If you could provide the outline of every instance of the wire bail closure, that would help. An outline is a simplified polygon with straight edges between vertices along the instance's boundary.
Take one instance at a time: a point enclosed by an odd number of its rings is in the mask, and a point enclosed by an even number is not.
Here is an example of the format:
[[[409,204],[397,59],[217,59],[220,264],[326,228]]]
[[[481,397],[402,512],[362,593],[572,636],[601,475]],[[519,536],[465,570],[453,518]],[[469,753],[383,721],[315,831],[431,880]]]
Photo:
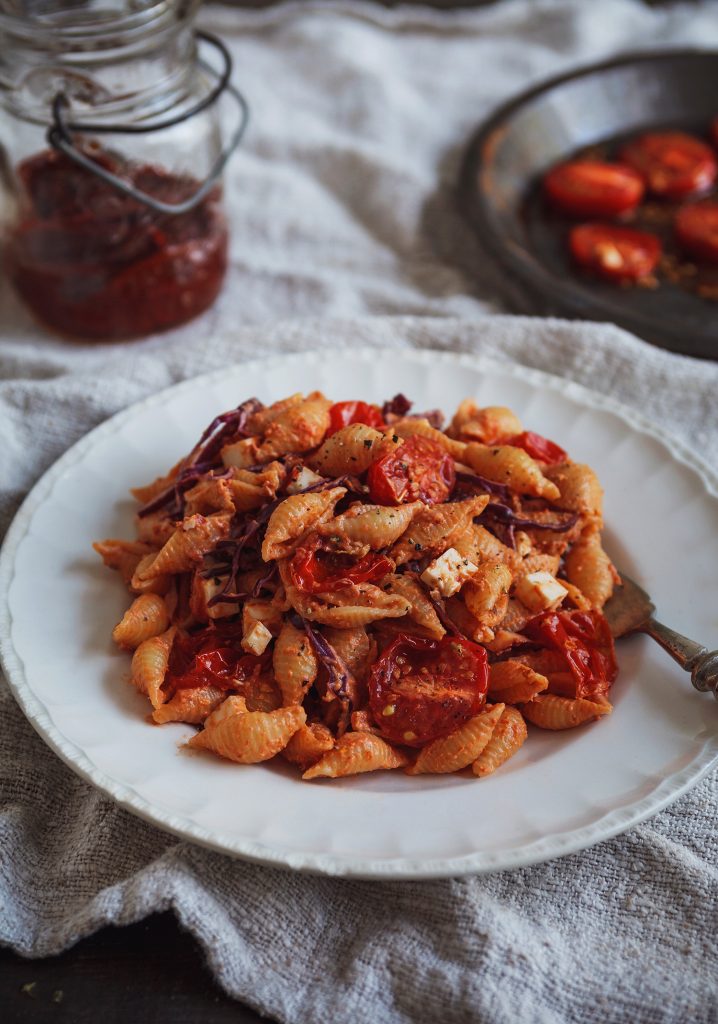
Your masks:
[[[224,43],[217,36],[196,30],[196,38],[213,46],[222,56],[225,65],[219,73],[201,60],[201,65],[209,73],[217,76],[216,84],[207,96],[188,110],[177,116],[149,125],[129,125],[65,121],[63,111],[70,103],[62,92],[56,94],[52,103],[52,124],[47,133],[48,144],[120,192],[142,203],[156,212],[175,215],[186,213],[198,205],[209,193],[219,178],[226,164],[243,137],[249,118],[249,108],[244,96],[230,81],[233,67],[232,57]],[[226,90],[232,96],[239,106],[240,117],[238,125],[201,186],[187,199],[179,203],[166,203],[136,188],[92,160],[76,147],[70,133],[86,132],[93,134],[143,134],[166,129],[191,118],[214,104]]]

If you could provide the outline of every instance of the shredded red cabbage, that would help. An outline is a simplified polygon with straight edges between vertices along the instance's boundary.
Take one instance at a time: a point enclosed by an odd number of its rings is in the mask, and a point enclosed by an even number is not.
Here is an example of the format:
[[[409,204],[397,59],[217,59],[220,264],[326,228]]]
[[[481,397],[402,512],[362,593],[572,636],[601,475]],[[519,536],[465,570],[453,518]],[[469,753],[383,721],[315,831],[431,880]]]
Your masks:
[[[523,529],[536,529],[557,532],[566,532],[574,526],[578,520],[578,513],[571,513],[567,519],[556,522],[544,522],[517,514],[508,506],[499,502],[490,502],[486,507],[479,518],[487,517],[494,520],[503,525]]]
[[[353,676],[347,666],[324,636],[311,625],[309,621],[300,616],[297,616],[311,643],[316,656],[326,669],[328,678],[328,688],[344,703],[349,703],[349,687],[354,681]]]
[[[382,407],[382,415],[385,420],[390,416],[402,418],[408,414],[413,404],[404,394],[398,393],[392,399],[385,401]]]
[[[461,471],[457,471],[456,475],[458,498],[454,495],[454,500],[462,500],[461,491],[476,487],[490,494],[493,494],[505,499],[509,499],[509,488],[505,485],[488,479],[478,474]]]

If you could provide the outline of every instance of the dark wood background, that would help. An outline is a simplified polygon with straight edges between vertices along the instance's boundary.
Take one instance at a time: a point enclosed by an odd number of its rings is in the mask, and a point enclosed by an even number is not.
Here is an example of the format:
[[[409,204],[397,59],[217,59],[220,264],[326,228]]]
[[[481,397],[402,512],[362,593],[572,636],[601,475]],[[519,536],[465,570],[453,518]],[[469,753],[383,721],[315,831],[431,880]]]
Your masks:
[[[163,913],[126,928],[106,928],[62,955],[44,960],[27,960],[0,948],[0,1023],[5,1024],[44,1024],[55,1021],[70,1024],[172,1024],[257,1024],[267,1020],[224,994],[214,982],[203,961],[202,950],[188,934],[180,930],[172,913]],[[447,9],[485,6],[494,0],[422,0],[426,6]],[[268,7],[276,0],[243,0],[234,4],[241,7]],[[377,0],[387,7],[401,6],[400,0]],[[645,0],[655,4],[662,0]]]

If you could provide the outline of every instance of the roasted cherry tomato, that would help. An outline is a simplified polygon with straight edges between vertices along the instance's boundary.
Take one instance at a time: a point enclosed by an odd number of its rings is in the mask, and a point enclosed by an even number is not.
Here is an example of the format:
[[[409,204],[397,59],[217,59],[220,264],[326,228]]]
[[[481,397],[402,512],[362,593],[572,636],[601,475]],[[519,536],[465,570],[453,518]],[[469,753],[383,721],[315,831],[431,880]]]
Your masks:
[[[397,638],[372,667],[368,681],[371,712],[383,736],[391,741],[415,747],[421,746],[432,740],[449,734],[478,712],[484,704],[488,685],[487,655],[483,648],[461,637],[447,636],[438,641],[404,634]]]
[[[627,143],[621,151],[621,159],[642,175],[649,190],[657,196],[676,200],[705,191],[713,185],[718,174],[718,163],[712,149],[699,139],[683,132],[646,133]]]
[[[362,582],[376,582],[394,570],[394,563],[386,557],[371,552],[356,562],[350,556],[323,551],[315,545],[307,545],[298,549],[289,565],[289,572],[295,587],[305,593],[314,593],[329,592]]]
[[[373,463],[369,468],[367,477],[371,500],[377,504],[392,505],[419,500],[432,504],[446,502],[455,484],[455,469],[453,459],[437,442],[420,436],[411,436],[393,452]]]
[[[657,266],[662,250],[660,240],[653,234],[623,227],[599,223],[588,223],[572,228],[569,238],[569,247],[574,260],[582,267],[610,280],[636,281],[648,275]]]
[[[700,262],[718,263],[718,201],[705,201],[695,204],[683,206],[677,213],[674,223],[675,234],[682,248],[691,256]]]
[[[526,431],[509,439],[506,443],[511,446],[520,447],[536,460],[549,464],[556,464],[565,461],[567,457],[567,452],[555,443],[534,432]]]
[[[644,194],[644,181],[640,174],[630,167],[598,161],[581,161],[572,161],[558,165],[548,172],[543,181],[544,192],[551,204],[566,214],[581,217],[612,217],[636,209]]]
[[[616,677],[618,671],[613,640],[607,621],[599,611],[545,612],[531,620],[522,631],[528,637],[543,647],[562,653],[572,678],[571,685],[561,689],[561,695],[573,698],[594,698],[606,694]],[[551,692],[559,692],[554,687]]]
[[[345,401],[334,404],[330,409],[330,424],[326,437],[330,436],[346,426],[356,423],[360,423],[383,431],[386,427],[381,411],[378,406],[372,405],[362,401]]]
[[[241,648],[240,641],[242,634],[241,625],[228,625],[220,628],[209,627],[191,635],[177,636],[173,644],[166,681],[166,685],[173,690],[211,685],[221,689],[239,689],[244,683],[267,667],[268,659],[266,655],[259,657],[245,653]]]

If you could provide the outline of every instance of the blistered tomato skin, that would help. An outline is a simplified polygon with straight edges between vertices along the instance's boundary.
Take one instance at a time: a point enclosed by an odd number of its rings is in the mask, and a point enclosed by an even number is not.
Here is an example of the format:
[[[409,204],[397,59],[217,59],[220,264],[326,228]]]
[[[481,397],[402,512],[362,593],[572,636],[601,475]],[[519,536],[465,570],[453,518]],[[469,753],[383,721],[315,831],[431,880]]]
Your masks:
[[[521,448],[529,454],[532,458],[550,465],[554,465],[563,462],[567,459],[567,452],[558,445],[542,436],[531,431],[525,431],[520,434],[514,436],[505,441],[508,445]]]
[[[486,650],[462,637],[447,636],[438,641],[401,633],[372,667],[368,683],[372,716],[381,733],[387,740],[412,747],[420,747],[434,739],[448,735],[480,711],[485,702],[488,685],[488,666]]]
[[[585,160],[563,163],[549,171],[543,181],[544,193],[550,204],[565,214],[576,217],[615,217],[635,209],[643,197],[645,188],[642,176],[630,167],[598,161]]]
[[[411,436],[393,452],[373,463],[368,470],[367,480],[370,490],[371,500],[377,504],[392,505],[421,500],[428,504],[437,504],[447,501],[454,487],[456,478],[454,462],[450,455],[435,441],[419,436]]]
[[[569,236],[569,247],[574,260],[582,267],[608,280],[634,282],[646,277],[655,269],[661,257],[662,249],[660,240],[650,233],[602,223],[588,223],[573,228]]]
[[[356,423],[360,423],[381,430],[387,429],[381,411],[377,405],[372,405],[363,401],[345,401],[334,404],[330,409],[330,425],[326,435],[328,438],[344,427]]]
[[[646,133],[628,142],[621,151],[621,159],[642,175],[650,192],[659,197],[674,200],[678,200],[705,192],[713,186],[718,175],[718,162],[711,148],[703,141],[691,135],[681,132],[665,132],[661,133]]]
[[[718,201],[704,201],[698,203],[684,206],[678,211],[674,223],[675,234],[679,243],[686,253],[698,262],[718,264]]]

